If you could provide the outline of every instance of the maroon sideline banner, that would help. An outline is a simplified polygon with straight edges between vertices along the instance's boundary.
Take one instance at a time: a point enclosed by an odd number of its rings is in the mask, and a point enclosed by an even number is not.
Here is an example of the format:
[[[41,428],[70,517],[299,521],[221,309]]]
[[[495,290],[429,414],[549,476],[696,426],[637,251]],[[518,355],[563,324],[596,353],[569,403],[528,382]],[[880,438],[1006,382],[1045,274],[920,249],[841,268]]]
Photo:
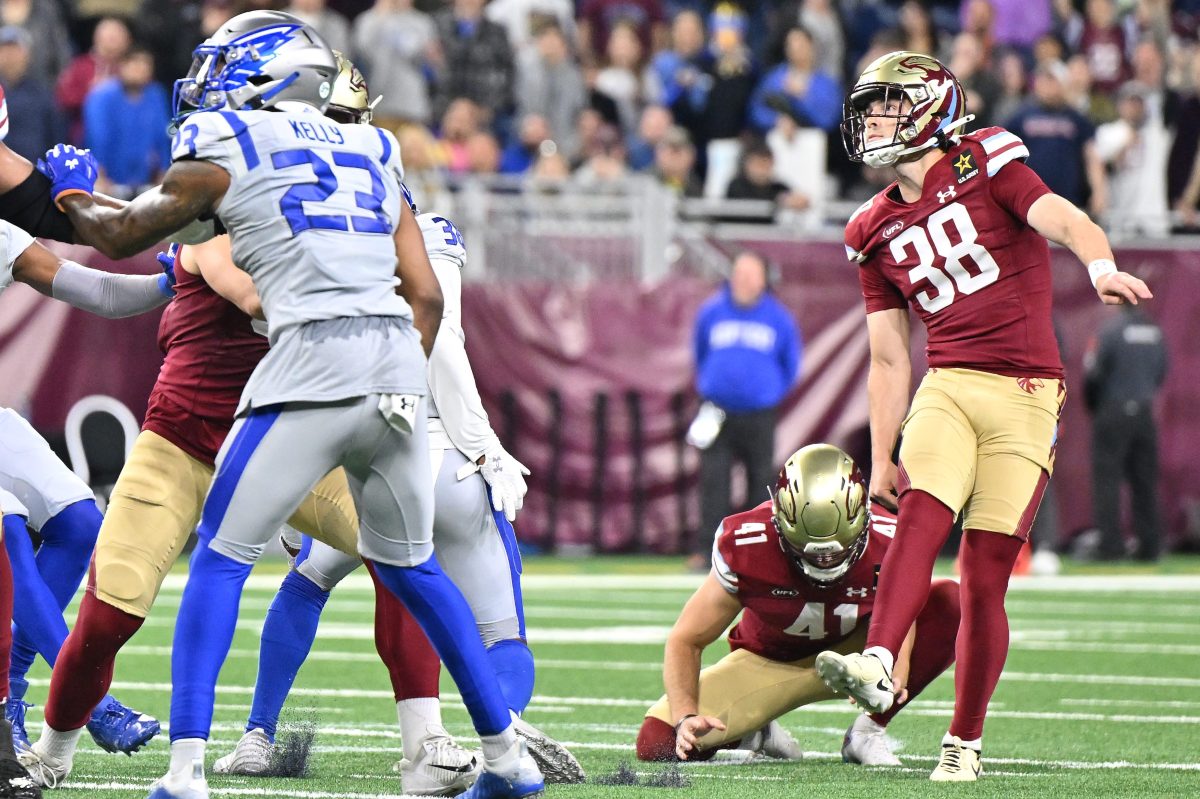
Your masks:
[[[533,473],[517,532],[524,541],[547,546],[573,546],[610,551],[678,551],[698,522],[697,453],[679,442],[696,407],[690,339],[695,311],[716,285],[693,278],[675,277],[651,287],[634,282],[465,284],[464,316],[468,350],[495,429]],[[156,342],[157,313],[119,321],[102,320],[46,299],[21,285],[0,294],[0,404],[16,408],[51,439],[60,437],[67,411],[79,398],[100,392],[120,399],[141,419],[161,358]],[[782,406],[775,453],[779,461],[803,444],[824,440],[843,446],[859,459],[868,457],[866,392],[867,336],[854,267],[846,262],[840,243],[722,242],[730,253],[742,245],[760,249],[780,266],[782,278],[774,290],[795,315],[806,342],[801,378]],[[1195,453],[1200,447],[1200,354],[1195,346],[1200,273],[1195,249],[1125,249],[1117,257],[1123,267],[1147,279],[1157,297],[1146,308],[1165,329],[1172,367],[1160,401],[1161,495],[1168,538],[1183,531],[1188,501],[1197,501]],[[1066,252],[1055,250],[1056,320],[1064,336],[1069,391],[1055,472],[1061,528],[1069,532],[1091,524],[1090,454],[1091,422],[1082,403],[1082,359],[1089,339],[1115,310],[1098,303],[1084,269]],[[86,247],[61,247],[63,255],[100,268],[147,273],[158,267],[149,254],[115,264]],[[914,324],[913,347],[924,348],[919,322]],[[914,360],[914,388],[924,365],[919,352]],[[765,487],[754,487],[754,497],[765,498]]]

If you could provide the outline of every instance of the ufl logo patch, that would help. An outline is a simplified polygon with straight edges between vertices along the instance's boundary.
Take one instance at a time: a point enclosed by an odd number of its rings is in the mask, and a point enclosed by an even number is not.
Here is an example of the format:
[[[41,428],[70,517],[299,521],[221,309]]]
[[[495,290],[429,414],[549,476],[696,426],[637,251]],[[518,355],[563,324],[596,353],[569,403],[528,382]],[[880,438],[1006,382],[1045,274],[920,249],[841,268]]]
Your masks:
[[[887,226],[882,232],[882,237],[887,240],[902,230],[904,226],[903,220],[896,220],[896,221]]]
[[[957,182],[960,184],[978,174],[979,170],[974,161],[973,154],[969,152],[963,152],[953,164],[955,170],[957,174]]]

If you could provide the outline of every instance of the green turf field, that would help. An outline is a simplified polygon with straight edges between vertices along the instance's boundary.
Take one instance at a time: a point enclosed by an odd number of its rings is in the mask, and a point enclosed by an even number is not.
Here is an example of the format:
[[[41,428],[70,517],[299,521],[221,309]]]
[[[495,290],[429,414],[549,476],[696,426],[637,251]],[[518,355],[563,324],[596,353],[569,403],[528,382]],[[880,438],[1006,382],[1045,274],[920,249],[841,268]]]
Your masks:
[[[1014,641],[1004,677],[994,698],[985,736],[984,779],[972,786],[937,786],[926,779],[950,715],[953,681],[945,675],[893,722],[891,733],[902,746],[903,769],[865,769],[840,763],[840,739],[855,713],[847,704],[830,702],[792,712],[782,720],[808,752],[805,763],[720,763],[682,768],[687,787],[676,789],[593,785],[549,787],[548,795],[574,798],[646,795],[701,797],[1000,797],[1200,797],[1200,569],[1194,560],[1175,558],[1151,575],[1134,568],[1017,581],[1008,599]],[[681,574],[677,560],[594,559],[580,562],[545,560],[528,564],[525,590],[529,637],[539,661],[538,686],[526,717],[571,747],[592,777],[610,774],[633,757],[632,745],[645,708],[662,693],[658,663],[665,634],[698,577]],[[320,727],[308,779],[271,781],[209,776],[213,795],[321,799],[400,796],[400,785],[390,766],[400,757],[394,705],[372,643],[372,596],[369,582],[355,574],[329,601],[313,656],[300,674],[290,707],[313,716]],[[252,577],[242,604],[242,621],[218,689],[215,729],[208,762],[228,752],[241,733],[253,686],[261,621],[282,569],[264,564]],[[115,696],[166,721],[168,716],[171,631],[184,576],[171,577],[151,618],[118,660]],[[46,795],[67,797],[145,797],[147,785],[166,769],[166,734],[132,758],[101,753],[85,735],[69,787]],[[470,740],[466,714],[445,677],[445,717],[452,732]],[[47,672],[38,665],[28,700],[44,700]],[[663,768],[633,763],[643,781],[655,777]],[[31,732],[40,728],[40,707],[29,714]],[[708,660],[719,658],[724,647],[713,645]]]

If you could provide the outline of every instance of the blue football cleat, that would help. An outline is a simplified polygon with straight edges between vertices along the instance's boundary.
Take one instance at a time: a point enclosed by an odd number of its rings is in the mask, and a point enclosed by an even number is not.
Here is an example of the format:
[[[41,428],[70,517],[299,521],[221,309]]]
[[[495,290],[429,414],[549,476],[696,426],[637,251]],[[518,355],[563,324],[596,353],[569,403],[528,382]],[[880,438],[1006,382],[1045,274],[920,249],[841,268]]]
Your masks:
[[[469,790],[460,795],[460,799],[520,799],[538,797],[544,793],[545,785],[543,777],[535,761],[529,754],[525,743],[522,739],[519,743],[521,754],[516,772],[505,776],[484,770]]]
[[[19,752],[31,748],[26,728],[26,710],[34,705],[19,699],[10,699],[5,705],[5,716],[12,728],[12,737],[14,749]]]
[[[86,726],[89,733],[96,744],[105,751],[112,753],[120,752],[129,755],[141,748],[161,731],[158,720],[127,707],[115,699],[112,699],[96,708]]]

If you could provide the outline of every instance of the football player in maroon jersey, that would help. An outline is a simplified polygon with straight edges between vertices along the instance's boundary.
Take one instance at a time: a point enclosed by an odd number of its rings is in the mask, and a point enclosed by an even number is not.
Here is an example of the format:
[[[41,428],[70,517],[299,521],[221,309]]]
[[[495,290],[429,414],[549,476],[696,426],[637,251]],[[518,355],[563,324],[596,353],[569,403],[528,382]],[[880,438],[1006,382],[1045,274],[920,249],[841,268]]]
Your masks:
[[[792,709],[836,696],[815,672],[815,656],[825,647],[848,653],[862,647],[875,601],[880,565],[895,533],[895,516],[876,504],[868,514],[867,489],[854,462],[838,448],[821,443],[801,448],[783,465],[772,500],[723,520],[714,548],[712,570],[684,608],[669,637],[664,658],[665,695],[647,712],[636,745],[641,760],[705,760],[722,748],[746,749],[777,758],[800,759],[802,749],[775,720]],[[894,715],[953,662],[958,618],[958,585],[949,579],[935,582],[898,659],[894,684],[899,696],[887,711],[860,716],[846,733],[841,754],[846,761],[871,765],[900,765],[885,741],[885,727]],[[701,672],[701,651],[716,640],[740,612],[743,618],[729,633],[730,655]]]
[[[1107,304],[1134,303],[1152,296],[1143,281],[1116,268],[1106,235],[1082,211],[1052,192],[1024,162],[1029,152],[1017,136],[996,126],[968,134],[964,90],[937,59],[896,51],[871,62],[849,93],[844,108],[843,137],[850,158],[876,168],[895,167],[899,179],[855,211],[846,228],[846,255],[856,264],[866,305],[871,358],[868,386],[872,440],[871,498],[899,508],[896,545],[885,559],[877,600],[863,654],[821,653],[816,666],[827,683],[872,711],[884,712],[893,704],[893,665],[909,627],[925,605],[933,563],[958,514],[963,512],[962,609],[958,641],[955,712],[931,780],[968,781],[978,778],[984,714],[1006,659],[1009,632],[1003,604],[1008,580],[1051,473],[1064,390],[1063,371],[1051,323],[1051,279],[1047,238],[1068,248],[1085,264],[1100,299]],[[910,366],[908,309],[910,304],[927,328],[929,369],[909,407]],[[899,467],[890,457],[903,427]]]

